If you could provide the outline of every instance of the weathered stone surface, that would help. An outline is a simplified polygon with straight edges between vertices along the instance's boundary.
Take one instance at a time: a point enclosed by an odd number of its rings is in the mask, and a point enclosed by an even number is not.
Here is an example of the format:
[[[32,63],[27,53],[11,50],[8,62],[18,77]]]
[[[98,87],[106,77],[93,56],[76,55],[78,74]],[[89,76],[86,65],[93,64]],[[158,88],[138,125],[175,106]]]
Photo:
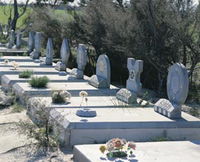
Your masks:
[[[181,117],[181,105],[179,105],[172,103],[168,100],[164,99],[161,99],[157,102],[156,103],[154,107],[154,110],[159,113],[172,119],[182,118]]]
[[[52,38],[48,38],[48,40],[46,50],[46,55],[45,64],[48,65],[52,65],[54,52],[53,45],[53,43]]]
[[[58,62],[56,65],[55,69],[59,71],[66,71],[67,66],[69,57],[70,55],[70,51],[69,44],[67,39],[64,39],[62,43],[61,49],[60,52],[61,58],[61,62]]]
[[[84,70],[87,63],[87,50],[85,46],[86,45],[80,44],[79,45],[77,51],[77,64],[78,68],[73,68],[69,75],[67,76],[67,80],[82,79],[84,75]]]
[[[41,43],[42,35],[40,32],[36,32],[35,36],[34,39],[35,37],[34,42],[34,48],[33,53],[32,51],[30,55],[31,57],[31,58],[35,59],[39,59],[41,47]]]
[[[96,115],[97,115],[95,110],[94,109],[84,108],[83,109],[77,110],[76,115],[80,117],[96,117]]]
[[[13,47],[15,43],[15,31],[13,30],[11,30],[9,37],[9,41],[7,45],[7,48],[11,49]]]
[[[188,93],[189,82],[188,78],[188,74],[186,69],[183,64],[176,63],[169,68],[169,71],[167,79],[167,92],[169,100],[169,101],[165,99],[161,99],[155,104],[154,109],[157,112],[163,115],[173,119],[181,118],[181,106],[185,101],[187,97]]]
[[[133,104],[136,103],[137,97],[137,95],[131,91],[125,88],[123,88],[119,90],[116,95],[117,99],[118,99],[124,102],[129,104]]]
[[[6,95],[3,91],[0,90],[0,106],[9,106],[13,104],[15,97],[14,96],[10,96]]]
[[[111,75],[110,64],[109,58],[104,54],[105,55],[100,55],[97,61],[96,70],[96,75],[94,75],[90,78],[89,83],[90,84],[98,88],[109,88],[110,86],[110,79]]]
[[[129,71],[129,77],[126,83],[126,88],[131,91],[132,91],[137,94],[135,95],[140,95],[142,90],[142,83],[140,81],[140,76],[143,70],[143,61],[141,60],[136,60],[133,58],[128,58],[127,63],[127,67]]]
[[[22,33],[17,33],[16,42],[16,48],[19,49],[21,48],[22,40]]]
[[[28,53],[31,53],[34,49],[34,40],[35,32],[31,31],[30,33],[29,31],[28,45]]]
[[[171,103],[172,102],[178,104],[184,104],[184,103],[186,99],[188,94],[189,84],[188,73],[186,68],[181,64],[177,63],[175,64],[169,68],[169,71],[167,79],[167,91],[168,97]]]

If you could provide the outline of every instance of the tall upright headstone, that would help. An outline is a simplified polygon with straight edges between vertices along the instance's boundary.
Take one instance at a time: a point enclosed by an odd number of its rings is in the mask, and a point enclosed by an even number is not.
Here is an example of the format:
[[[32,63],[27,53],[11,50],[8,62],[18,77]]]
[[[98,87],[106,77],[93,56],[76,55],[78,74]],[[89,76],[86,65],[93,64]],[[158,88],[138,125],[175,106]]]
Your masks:
[[[188,74],[187,70],[183,64],[177,63],[173,65],[169,68],[169,70],[167,80],[167,92],[169,100],[165,99],[160,99],[154,106],[154,110],[159,113],[172,119],[176,119],[181,118],[181,108],[185,101],[187,97],[189,88],[189,83]]]
[[[118,91],[116,95],[117,99],[118,99],[126,103],[130,104],[135,103],[138,95],[141,95],[142,91],[142,84],[140,80],[140,76],[143,71],[143,61],[141,60],[136,60],[133,58],[128,58],[127,63],[127,67],[129,71],[129,77],[126,83],[126,88],[123,88]]]
[[[34,40],[35,32],[31,31],[30,33],[29,31],[28,45],[28,53],[31,53],[34,49]]]
[[[90,78],[88,83],[91,85],[92,85],[97,88],[110,88],[110,83],[111,71],[109,57],[108,59],[107,55],[103,54],[104,55],[100,55],[97,61],[96,68],[96,75],[94,75]]]
[[[66,71],[67,66],[70,54],[70,50],[68,40],[66,39],[64,39],[62,43],[61,49],[60,52],[61,57],[61,61],[58,62],[55,68],[57,69],[55,70],[62,71]]]
[[[48,40],[46,48],[46,53],[45,64],[48,65],[52,65],[54,53],[53,44],[52,38],[48,38]]]
[[[78,66],[77,68],[73,68],[69,75],[67,76],[67,80],[76,79],[82,79],[84,75],[84,70],[87,63],[88,58],[87,57],[87,50],[85,46],[86,45],[80,44],[79,45],[77,51],[77,66]]]
[[[0,25],[0,34],[3,34],[3,28],[1,24]]]
[[[11,30],[9,37],[9,41],[7,45],[7,46],[10,50],[15,44],[15,31],[13,30]]]
[[[42,34],[40,32],[36,32],[34,42],[34,48],[33,52],[30,53],[30,56],[34,59],[39,59],[40,55],[41,45]]]
[[[16,40],[16,48],[19,49],[21,48],[22,40],[22,33],[17,33]]]

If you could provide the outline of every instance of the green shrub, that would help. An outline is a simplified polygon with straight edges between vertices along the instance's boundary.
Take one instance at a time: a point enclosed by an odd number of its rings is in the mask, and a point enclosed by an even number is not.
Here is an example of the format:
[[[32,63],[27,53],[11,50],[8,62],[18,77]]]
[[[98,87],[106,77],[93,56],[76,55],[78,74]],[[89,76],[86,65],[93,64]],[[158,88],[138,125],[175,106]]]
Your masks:
[[[25,108],[21,105],[17,103],[15,103],[12,107],[12,111],[10,112],[15,113],[19,113],[25,110]]]
[[[48,77],[44,76],[42,77],[32,77],[30,81],[29,80],[29,84],[32,86],[30,87],[39,88],[46,88],[49,81]]]
[[[19,78],[30,78],[33,73],[33,71],[28,70],[24,70],[26,71],[22,71],[19,75]]]
[[[65,91],[61,91],[63,90],[59,91],[53,91],[52,94],[52,102],[55,103],[65,103],[69,101],[71,97],[71,94],[69,92]]]

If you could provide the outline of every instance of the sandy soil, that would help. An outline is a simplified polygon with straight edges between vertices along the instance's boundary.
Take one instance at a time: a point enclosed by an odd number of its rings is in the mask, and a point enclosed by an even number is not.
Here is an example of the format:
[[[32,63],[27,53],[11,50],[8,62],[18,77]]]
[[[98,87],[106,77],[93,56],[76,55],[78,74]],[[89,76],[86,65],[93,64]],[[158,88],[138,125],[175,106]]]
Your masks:
[[[60,149],[56,152],[45,155],[39,151],[37,149],[33,143],[33,140],[28,139],[25,134],[23,134],[19,133],[19,127],[15,124],[21,120],[24,121],[30,121],[26,114],[25,110],[19,113],[12,113],[12,107],[8,107],[10,108],[1,108],[0,111],[0,162],[44,162],[48,161],[59,162],[72,162],[72,150],[68,150],[64,148],[63,147],[62,152]]]

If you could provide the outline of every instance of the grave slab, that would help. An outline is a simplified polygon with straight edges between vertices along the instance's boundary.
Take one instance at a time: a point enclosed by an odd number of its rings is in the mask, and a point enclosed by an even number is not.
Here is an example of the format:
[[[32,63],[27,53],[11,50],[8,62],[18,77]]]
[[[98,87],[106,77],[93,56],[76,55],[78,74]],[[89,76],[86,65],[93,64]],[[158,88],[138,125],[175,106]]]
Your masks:
[[[49,83],[47,88],[33,88],[27,83],[15,83],[13,86],[13,91],[19,99],[22,104],[25,104],[25,100],[26,102],[28,98],[36,96],[50,96],[52,90],[66,90],[70,92],[72,96],[79,96],[79,92],[82,91],[87,91],[89,95],[94,96],[101,96],[106,94],[113,95],[115,94],[118,89],[114,86],[111,87],[111,90],[107,89],[109,90],[105,89],[100,91],[96,88],[91,86],[85,81],[84,80],[81,82],[67,82],[67,81],[64,83],[53,83],[51,82]]]
[[[34,60],[28,56],[3,56],[1,57],[0,58],[0,62],[4,62],[4,60],[8,59],[10,61],[23,62],[31,62]]]
[[[52,109],[50,112],[50,118],[52,118],[52,123],[54,127],[54,132],[60,132],[60,140],[64,145],[68,146],[72,146],[78,144],[102,143],[107,141],[111,138],[119,137],[124,138],[128,140],[141,141],[148,141],[153,139],[157,137],[165,137],[174,140],[200,140],[200,120],[186,113],[182,112],[182,118],[177,120],[173,120],[161,115],[154,112],[153,108],[125,108],[103,108],[95,109],[97,113],[97,116],[93,118],[81,118],[76,115],[77,108],[66,108],[68,109],[58,108]]]
[[[132,152],[134,156],[126,158],[123,158],[109,159],[103,154],[98,150],[101,145],[78,145],[74,147],[74,162],[102,162],[107,161],[134,162],[179,162],[177,161],[184,162],[197,162],[200,158],[200,141],[176,141],[172,142],[144,142],[136,143],[136,150]]]

